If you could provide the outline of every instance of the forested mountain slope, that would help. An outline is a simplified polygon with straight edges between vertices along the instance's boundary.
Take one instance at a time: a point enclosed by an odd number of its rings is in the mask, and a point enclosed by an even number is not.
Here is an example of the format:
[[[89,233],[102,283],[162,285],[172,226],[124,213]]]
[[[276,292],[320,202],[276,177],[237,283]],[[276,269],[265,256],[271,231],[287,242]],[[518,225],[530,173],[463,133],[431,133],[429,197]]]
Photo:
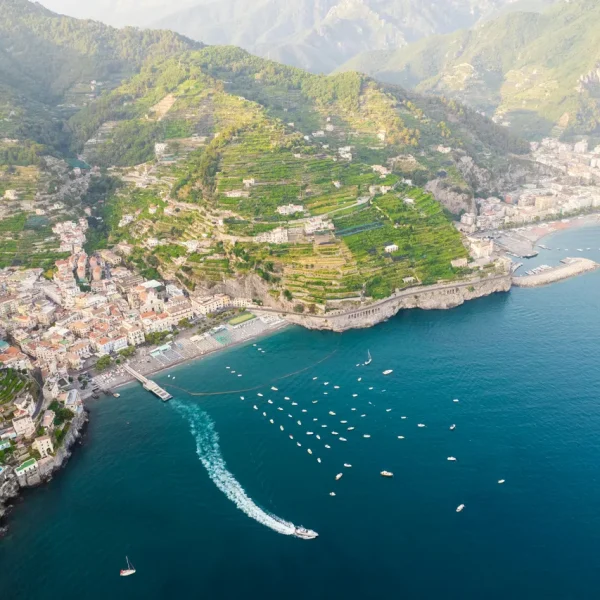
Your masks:
[[[574,135],[600,132],[600,4],[594,0],[574,0],[568,3],[561,3],[540,14],[523,12],[506,15],[470,30],[423,40],[395,51],[368,53],[349,62],[341,70],[360,70],[382,80],[415,88],[420,92],[441,94],[458,99],[511,125],[534,138],[551,133]]]
[[[419,0],[278,0],[217,0],[182,10],[155,22],[158,27],[172,29],[190,37],[211,44],[231,44],[243,47],[255,54],[316,72],[329,72],[361,52],[396,48],[428,36],[451,32],[473,25],[502,11],[515,10],[522,5],[533,9],[550,4],[557,0],[463,0],[423,2]]]

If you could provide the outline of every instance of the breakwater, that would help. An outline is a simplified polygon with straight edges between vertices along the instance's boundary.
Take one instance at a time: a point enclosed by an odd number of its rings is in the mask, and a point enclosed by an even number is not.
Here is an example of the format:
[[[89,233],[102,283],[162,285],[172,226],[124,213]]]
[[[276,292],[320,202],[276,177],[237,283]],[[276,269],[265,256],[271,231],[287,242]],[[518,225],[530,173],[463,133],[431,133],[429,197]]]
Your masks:
[[[516,276],[512,278],[513,285],[520,287],[538,287],[559,281],[597,269],[600,265],[592,260],[584,258],[566,258],[561,261],[562,265],[532,275]]]

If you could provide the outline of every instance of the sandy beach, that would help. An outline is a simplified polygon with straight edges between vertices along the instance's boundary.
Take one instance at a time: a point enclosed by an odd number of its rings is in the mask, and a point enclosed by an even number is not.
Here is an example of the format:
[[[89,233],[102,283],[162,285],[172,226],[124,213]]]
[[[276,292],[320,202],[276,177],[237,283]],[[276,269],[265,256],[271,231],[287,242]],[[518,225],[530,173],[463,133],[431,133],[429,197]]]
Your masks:
[[[132,360],[127,361],[129,365],[144,376],[148,377],[194,361],[198,361],[219,352],[239,346],[273,334],[291,325],[284,320],[273,316],[266,319],[258,318],[250,322],[248,326],[233,330],[235,334],[229,343],[212,343],[212,347],[207,343],[198,342],[193,340],[196,336],[191,332],[184,332],[172,341],[171,349],[157,354],[157,348],[140,348],[137,354]],[[103,391],[112,392],[136,380],[124,370],[122,366],[118,366],[96,376],[93,380]],[[81,394],[85,401],[94,400],[90,388]],[[208,342],[212,338],[205,338]]]

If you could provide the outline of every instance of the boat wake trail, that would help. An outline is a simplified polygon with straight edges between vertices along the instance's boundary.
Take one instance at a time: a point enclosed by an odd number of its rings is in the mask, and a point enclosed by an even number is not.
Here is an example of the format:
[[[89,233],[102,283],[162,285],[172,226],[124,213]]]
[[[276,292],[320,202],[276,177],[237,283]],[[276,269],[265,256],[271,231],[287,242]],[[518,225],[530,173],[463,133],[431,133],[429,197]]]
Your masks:
[[[175,400],[170,403],[190,424],[191,431],[195,438],[197,455],[214,483],[240,510],[253,519],[279,533],[285,535],[295,535],[296,531],[295,525],[267,512],[257,505],[246,493],[242,486],[228,469],[221,453],[218,434],[215,429],[214,424],[206,412],[197,406],[191,405]]]

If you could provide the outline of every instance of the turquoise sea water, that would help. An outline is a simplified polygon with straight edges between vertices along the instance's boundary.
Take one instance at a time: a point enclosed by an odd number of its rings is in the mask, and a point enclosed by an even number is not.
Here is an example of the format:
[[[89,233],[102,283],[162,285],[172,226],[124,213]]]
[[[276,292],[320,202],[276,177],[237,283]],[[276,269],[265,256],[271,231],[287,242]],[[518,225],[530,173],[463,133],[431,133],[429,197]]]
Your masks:
[[[600,271],[547,287],[492,296],[446,312],[408,311],[373,329],[336,334],[293,329],[173,371],[174,381],[162,373],[156,380],[195,392],[232,391],[222,395],[197,397],[170,387],[176,398],[166,406],[134,384],[123,389],[121,399],[103,399],[90,406],[91,420],[84,447],[79,448],[66,469],[47,486],[29,493],[11,514],[9,535],[0,542],[0,599],[93,599],[232,598],[293,599],[401,597],[415,599],[596,599],[599,593],[600,487]],[[600,260],[600,229],[561,233],[543,242],[552,247],[595,247],[584,255]],[[317,530],[320,538],[308,542],[276,532],[289,529],[278,519]],[[135,577],[119,578],[127,554],[137,569]],[[373,364],[357,368],[369,349]],[[394,479],[379,477],[382,469],[394,471]]]

